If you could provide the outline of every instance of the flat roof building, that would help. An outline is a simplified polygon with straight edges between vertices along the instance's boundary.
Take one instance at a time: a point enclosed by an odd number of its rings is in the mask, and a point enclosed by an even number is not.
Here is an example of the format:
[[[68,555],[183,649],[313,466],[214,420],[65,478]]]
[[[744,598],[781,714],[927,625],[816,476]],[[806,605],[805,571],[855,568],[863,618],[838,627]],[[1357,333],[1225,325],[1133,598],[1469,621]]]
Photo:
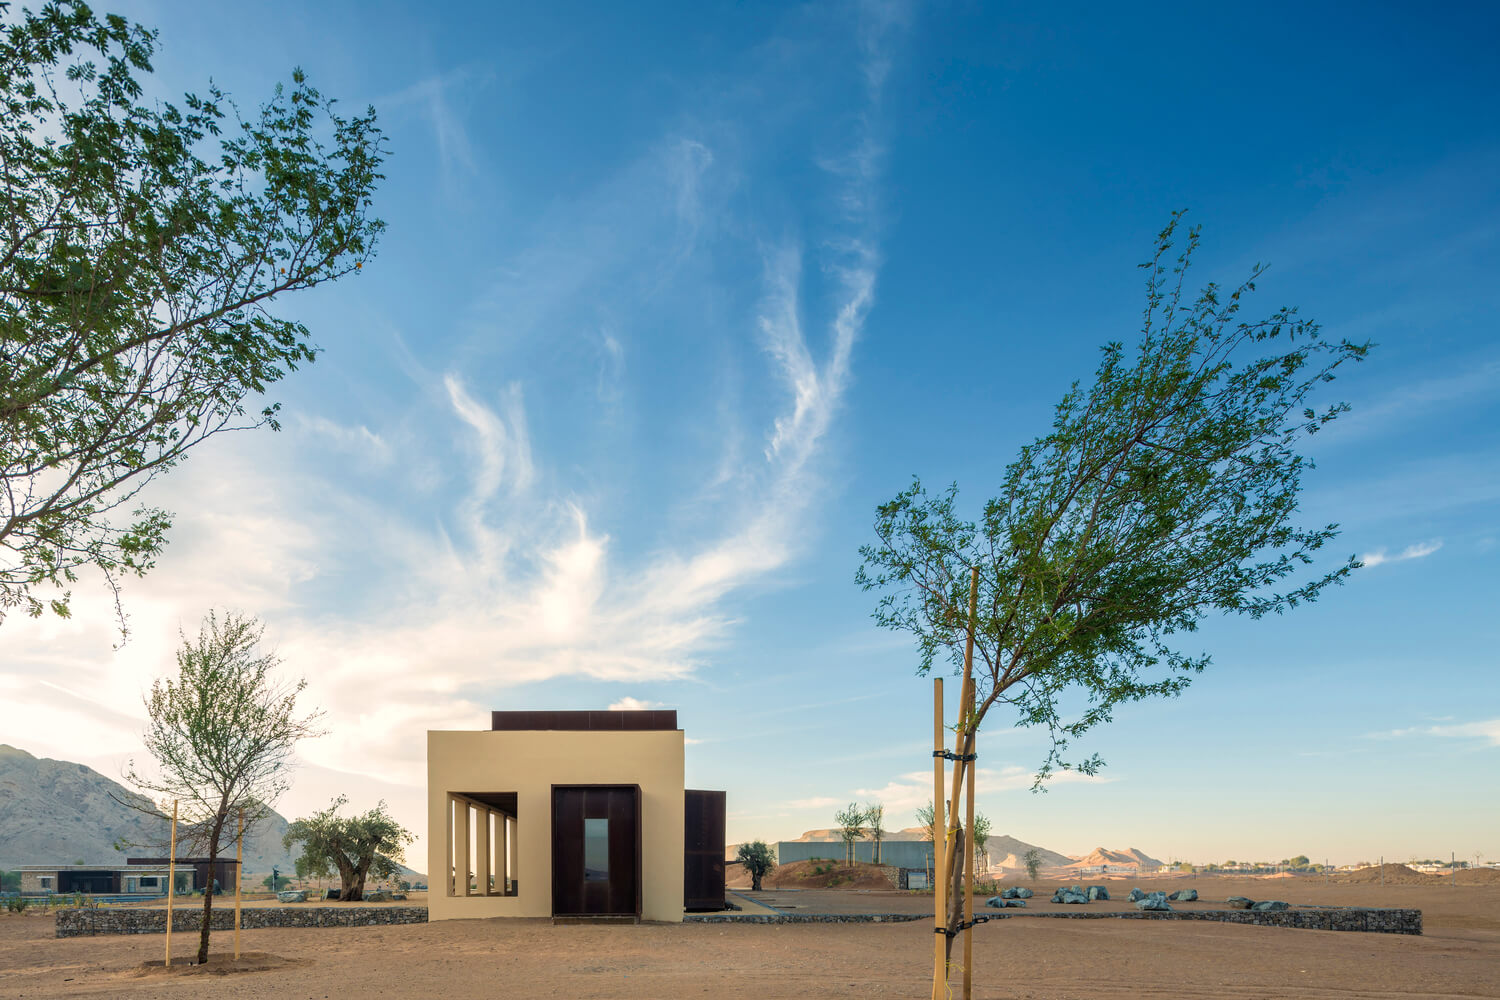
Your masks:
[[[676,711],[496,712],[489,731],[428,731],[429,852],[429,916],[431,920],[509,916],[681,921],[685,909],[724,909],[724,793],[686,790],[684,732],[677,728]]]

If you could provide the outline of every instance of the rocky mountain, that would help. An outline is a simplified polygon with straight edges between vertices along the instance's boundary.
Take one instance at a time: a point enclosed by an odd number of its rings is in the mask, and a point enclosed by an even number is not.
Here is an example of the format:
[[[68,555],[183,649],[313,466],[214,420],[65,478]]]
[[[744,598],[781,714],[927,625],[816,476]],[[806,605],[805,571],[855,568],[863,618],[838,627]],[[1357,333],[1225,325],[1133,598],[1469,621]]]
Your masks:
[[[1038,852],[1041,868],[1057,867],[1071,864],[1073,859],[1060,853],[1021,841],[1009,835],[990,835],[985,844],[985,849],[991,860],[991,866],[1021,871],[1026,868],[1025,855],[1034,849]]]
[[[1133,847],[1120,851],[1098,847],[1088,854],[1067,863],[1067,867],[1077,868],[1104,865],[1136,865],[1143,871],[1155,869],[1161,866],[1162,862]]]
[[[129,856],[165,856],[170,822],[166,816],[143,813],[123,803],[130,802],[149,807],[151,801],[84,765],[39,757],[0,743],[0,868],[47,864],[123,864]],[[248,873],[270,872],[274,865],[285,872],[293,868],[293,859],[280,844],[288,822],[274,811],[245,841],[245,868]],[[146,846],[129,846],[117,851],[116,842]]]

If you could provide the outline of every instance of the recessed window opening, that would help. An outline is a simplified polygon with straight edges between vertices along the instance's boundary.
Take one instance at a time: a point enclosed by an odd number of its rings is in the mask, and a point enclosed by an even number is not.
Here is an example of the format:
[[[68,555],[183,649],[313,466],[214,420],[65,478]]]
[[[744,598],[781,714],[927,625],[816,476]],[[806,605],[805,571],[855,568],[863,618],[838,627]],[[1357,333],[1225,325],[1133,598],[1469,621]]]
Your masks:
[[[447,895],[460,897],[479,896],[518,896],[519,886],[514,876],[515,842],[518,830],[516,814],[518,797],[516,792],[454,792],[448,794],[447,837]]]
[[[585,818],[584,823],[584,881],[589,882],[609,882],[609,820],[605,818]]]

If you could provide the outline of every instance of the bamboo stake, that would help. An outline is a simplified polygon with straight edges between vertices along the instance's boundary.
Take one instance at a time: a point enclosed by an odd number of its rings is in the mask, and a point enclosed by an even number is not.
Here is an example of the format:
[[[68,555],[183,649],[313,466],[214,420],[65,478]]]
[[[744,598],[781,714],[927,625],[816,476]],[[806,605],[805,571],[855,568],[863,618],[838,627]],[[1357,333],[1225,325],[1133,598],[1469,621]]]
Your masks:
[[[241,952],[241,915],[243,859],[244,811],[241,807],[238,814],[237,859],[236,872],[235,918],[234,925],[234,958],[238,962]],[[276,887],[273,881],[273,893]]]
[[[955,754],[961,758],[967,751],[965,733],[973,727],[974,696],[972,675],[974,640],[974,625],[977,611],[978,570],[976,566],[971,572],[969,619],[970,623],[966,644],[960,703],[960,718],[955,737]],[[972,768],[972,764],[961,760],[956,761],[952,774],[952,785],[943,870],[943,877],[950,880],[956,873],[958,841],[957,837],[958,817],[957,813],[963,786],[962,781],[966,768]],[[946,926],[946,915],[942,924]],[[972,832],[966,830],[966,837]]]
[[[973,976],[973,946],[972,933],[975,872],[975,859],[977,847],[974,835],[975,798],[975,762],[967,762],[966,824],[965,828],[966,886],[964,912],[965,928],[964,937],[963,1000],[972,1000]],[[965,700],[965,717],[971,719],[974,711],[974,685],[971,678],[968,687],[968,696]],[[971,723],[965,742],[965,755],[973,755],[975,746],[975,735]]]
[[[936,835],[944,826],[944,758],[936,754],[933,759],[934,773],[933,831],[934,859],[934,877],[933,881],[935,918],[932,1000],[945,1000],[946,989],[945,960],[945,935],[936,933],[936,929],[946,927],[946,903],[943,870],[937,863],[937,846]],[[945,748],[945,735],[943,723],[943,679],[937,676],[934,680],[934,748],[939,755]]]
[[[178,815],[178,801],[174,799],[172,822],[170,834],[169,867],[169,879],[167,903],[165,947],[165,967],[171,967],[171,938],[173,919],[173,904],[175,892],[175,868],[176,838]]]

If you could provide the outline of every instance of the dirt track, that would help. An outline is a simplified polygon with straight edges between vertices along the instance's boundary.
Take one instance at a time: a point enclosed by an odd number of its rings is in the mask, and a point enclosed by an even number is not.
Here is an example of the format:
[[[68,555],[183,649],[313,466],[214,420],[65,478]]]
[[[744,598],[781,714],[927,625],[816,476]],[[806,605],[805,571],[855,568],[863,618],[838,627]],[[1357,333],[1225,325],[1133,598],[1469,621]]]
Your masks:
[[[552,926],[542,921],[459,921],[438,924],[325,930],[266,930],[245,933],[244,950],[265,953],[289,963],[257,962],[264,970],[214,978],[212,993],[221,998],[460,997],[493,996],[660,998],[702,996],[736,998],[925,996],[933,934],[925,922],[889,925],[739,925]],[[1424,910],[1427,933],[1421,938],[1176,922],[1009,920],[983,925],[976,930],[976,997],[1083,998],[1289,997],[1293,998],[1500,997],[1500,886],[1459,887],[1290,884],[1255,893],[1250,880],[1197,880],[1189,883],[1206,896],[1245,895],[1329,904],[1414,906]],[[142,973],[140,966],[161,956],[161,936],[55,939],[50,916],[0,917],[0,996],[34,998],[86,996],[165,997],[203,996],[204,978]],[[872,894],[861,894],[870,906],[894,910]],[[226,933],[215,937],[216,952],[231,942]]]

